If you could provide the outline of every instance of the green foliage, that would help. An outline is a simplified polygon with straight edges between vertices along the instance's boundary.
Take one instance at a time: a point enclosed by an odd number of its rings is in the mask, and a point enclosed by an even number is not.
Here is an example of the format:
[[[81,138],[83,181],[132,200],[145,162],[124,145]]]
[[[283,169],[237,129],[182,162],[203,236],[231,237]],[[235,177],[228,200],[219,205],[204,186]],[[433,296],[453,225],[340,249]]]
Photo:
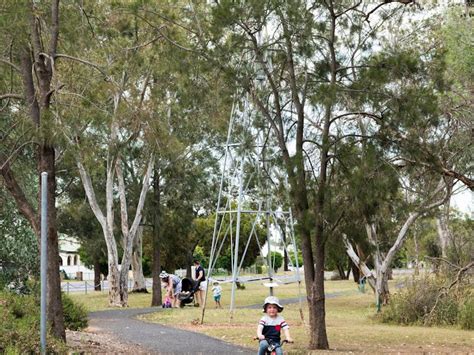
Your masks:
[[[283,262],[283,256],[281,253],[275,252],[271,252],[270,256],[271,258],[271,264],[273,267],[273,269],[276,273],[281,266],[282,266]]]
[[[472,65],[474,61],[474,49],[469,40],[472,36],[474,29],[474,22],[471,16],[465,16],[464,9],[458,10],[451,11],[451,12],[445,25],[441,30],[441,34],[446,52],[446,60],[448,65],[449,73],[456,76],[456,79],[466,84],[471,83],[474,79],[474,69]]]
[[[472,297],[467,299],[460,305],[458,315],[458,322],[459,326],[463,329],[474,330],[474,298]]]
[[[199,260],[202,267],[206,269],[208,268],[209,264],[209,255],[206,255],[202,247],[198,245],[194,251],[193,259]]]
[[[86,328],[88,324],[88,315],[87,311],[83,305],[76,302],[66,294],[62,294],[62,298],[64,317],[64,321],[66,329],[77,331]]]
[[[40,321],[39,317],[40,303],[38,297],[33,294],[27,295],[20,295],[8,292],[0,292],[0,353],[12,354],[35,353],[40,353]],[[48,331],[47,338],[47,353],[65,353],[67,349],[66,345],[61,341],[54,337]]]
[[[58,232],[78,239],[80,244],[79,253],[81,261],[85,266],[92,269],[99,265],[100,273],[107,275],[108,271],[107,264],[107,255],[105,239],[102,234],[102,230],[100,225],[93,214],[91,209],[85,197],[85,194],[79,180],[74,179],[73,176],[64,176],[64,178],[73,179],[75,183],[68,185],[68,192],[69,202],[67,205],[63,205],[58,214]],[[96,190],[96,196],[102,203],[105,200],[103,190]]]
[[[467,216],[460,213],[458,211],[452,210],[449,217],[449,224],[450,238],[446,252],[446,257],[448,261],[455,265],[464,265],[468,263],[474,251],[474,221]],[[407,261],[413,260],[417,252],[417,248],[415,247],[414,236],[416,234],[418,249],[418,256],[419,260],[423,260],[426,256],[431,257],[440,257],[442,253],[440,245],[436,222],[434,217],[417,221],[415,228],[410,232],[411,237],[407,242],[406,247]]]
[[[213,214],[206,217],[199,217],[194,220],[196,240],[198,240],[204,254],[209,258],[211,246],[214,226],[215,215]],[[248,214],[242,214],[241,218],[239,251],[239,255],[242,256],[254,222],[255,216]],[[228,270],[232,269],[231,256],[236,251],[230,247],[229,235],[227,235],[225,243],[224,243],[216,262],[215,268],[223,268]],[[252,237],[243,262],[241,267],[247,267],[254,264],[261,251],[254,237]],[[263,221],[258,221],[255,227],[255,232],[259,239],[260,245],[263,245],[266,238],[266,233],[264,228]],[[226,216],[220,231],[219,244],[228,233],[229,222]],[[235,219],[232,227],[235,228]]]
[[[303,260],[302,251],[300,250],[298,250],[297,255],[298,266],[300,267],[303,266]],[[295,252],[289,252],[289,259],[290,259],[293,266],[296,267],[296,259],[294,253]]]
[[[11,199],[6,196],[1,189],[0,196],[0,203],[4,207],[0,216],[0,289],[1,290],[7,287],[21,293],[27,293],[31,292],[28,281],[31,278],[35,278],[39,276],[39,256],[37,239],[27,221],[18,214],[15,206]]]
[[[407,325],[458,325],[466,329],[472,329],[473,321],[473,306],[472,302],[473,292],[472,287],[467,284],[459,284],[460,287],[454,288],[446,292],[446,285],[450,283],[450,279],[424,277],[424,278],[407,281],[407,287],[399,292],[393,295],[388,306],[384,309],[379,317],[382,322],[387,323],[393,323]]]

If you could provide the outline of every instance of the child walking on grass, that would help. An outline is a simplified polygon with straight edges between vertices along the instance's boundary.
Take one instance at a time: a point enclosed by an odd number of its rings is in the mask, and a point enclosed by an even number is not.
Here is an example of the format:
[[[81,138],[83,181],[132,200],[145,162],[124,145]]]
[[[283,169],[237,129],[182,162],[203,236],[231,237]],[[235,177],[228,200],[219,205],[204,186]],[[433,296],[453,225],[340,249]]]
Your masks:
[[[288,325],[284,319],[279,313],[283,311],[283,307],[281,306],[278,297],[270,296],[265,299],[263,307],[265,314],[260,320],[257,329],[257,336],[259,340],[259,355],[264,355],[270,343],[276,346],[275,351],[277,355],[282,355],[283,353],[281,346],[281,330],[283,330],[286,340],[290,343],[294,341],[291,338]]]
[[[222,287],[220,286],[218,281],[214,281],[213,284],[212,290],[213,292],[213,296],[216,306],[216,308],[222,308],[220,302],[222,291]]]

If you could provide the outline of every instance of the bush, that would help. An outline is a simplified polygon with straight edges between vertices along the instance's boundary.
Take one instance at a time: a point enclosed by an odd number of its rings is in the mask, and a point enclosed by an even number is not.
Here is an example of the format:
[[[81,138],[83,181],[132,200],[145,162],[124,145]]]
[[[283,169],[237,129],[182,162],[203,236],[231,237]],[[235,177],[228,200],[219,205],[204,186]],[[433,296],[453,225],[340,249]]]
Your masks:
[[[298,261],[298,265],[299,267],[303,266],[303,259],[301,250],[298,250],[297,255],[297,260],[295,257],[294,252],[288,252],[291,262],[294,267],[296,267],[296,260]]]
[[[40,353],[40,303],[38,298],[33,295],[21,295],[8,292],[4,292],[0,294],[0,353],[14,354],[19,353]],[[61,341],[53,337],[48,331],[47,338],[47,352],[65,353],[67,349],[66,345]]]
[[[456,288],[453,288],[446,294],[439,296],[443,287],[450,282],[442,278],[432,279],[427,277],[421,279],[408,281],[406,288],[400,292],[393,295],[388,306],[383,309],[382,313],[378,316],[383,323],[393,323],[407,325],[458,325],[465,329],[473,329],[474,303],[471,301],[472,293],[468,285],[460,285]],[[430,313],[436,303],[436,307],[431,315]]]
[[[474,295],[471,294],[471,297],[466,300],[459,308],[458,321],[459,326],[463,329],[472,330],[474,329]]]
[[[273,267],[275,273],[276,273],[278,269],[282,266],[283,262],[283,255],[277,252],[271,252],[271,261],[270,261]]]
[[[88,323],[88,317],[87,312],[83,305],[74,302],[70,297],[65,294],[62,294],[62,299],[64,315],[64,320],[66,329],[73,330],[81,330],[87,327]]]

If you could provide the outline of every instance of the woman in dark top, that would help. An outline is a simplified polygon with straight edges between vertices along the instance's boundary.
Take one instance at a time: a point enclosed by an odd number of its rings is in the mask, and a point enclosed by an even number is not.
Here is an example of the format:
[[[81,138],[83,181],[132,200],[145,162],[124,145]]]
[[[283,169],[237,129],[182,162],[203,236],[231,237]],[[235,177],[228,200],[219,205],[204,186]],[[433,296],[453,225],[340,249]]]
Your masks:
[[[204,268],[201,266],[199,260],[194,260],[195,272],[195,280],[197,285],[197,289],[195,294],[196,296],[197,301],[199,305],[203,306],[203,299],[204,297],[207,284],[206,281]]]

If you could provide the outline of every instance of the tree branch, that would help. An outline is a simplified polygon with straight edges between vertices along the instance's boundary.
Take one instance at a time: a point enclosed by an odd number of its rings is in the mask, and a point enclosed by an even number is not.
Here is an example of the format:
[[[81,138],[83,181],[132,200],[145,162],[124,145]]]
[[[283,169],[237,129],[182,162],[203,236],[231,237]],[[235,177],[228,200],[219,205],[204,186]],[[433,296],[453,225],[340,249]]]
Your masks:
[[[49,50],[50,56],[54,59],[57,48],[59,33],[59,0],[55,0],[52,2],[51,21],[52,26],[51,29],[51,36]]]
[[[456,178],[469,188],[472,191],[474,191],[474,180],[464,175],[453,170],[442,167],[442,171],[445,176],[452,177]]]
[[[0,62],[8,65],[15,69],[16,71],[21,73],[21,71],[20,67],[17,66],[11,62],[3,58],[0,58]]]
[[[353,6],[335,15],[336,19],[337,18],[356,8],[360,5],[361,5],[362,1],[363,0],[361,0]]]
[[[406,5],[411,3],[415,3],[415,0],[383,0],[383,2],[367,13],[366,16],[365,20],[368,21],[370,15],[374,13],[376,11],[381,7],[390,3],[397,2]]]
[[[1,171],[5,184],[5,185],[15,201],[19,211],[29,222],[39,242],[40,233],[40,229],[39,222],[37,216],[37,212],[29,202],[26,197],[22,189],[18,183],[13,173],[10,168],[10,166],[7,162],[2,165]]]
[[[106,220],[104,215],[98,204],[94,189],[92,183],[90,176],[83,165],[78,159],[76,164],[78,168],[85,192],[92,210],[97,219],[101,225],[104,231],[106,230]]]
[[[120,203],[121,217],[121,225],[123,238],[127,238],[128,234],[129,234],[128,219],[127,201],[126,199],[125,186],[122,168],[121,165],[121,158],[119,157],[116,164],[115,168],[117,176],[118,184],[118,190]]]
[[[346,248],[346,252],[353,262],[359,269],[366,278],[373,291],[375,291],[376,287],[375,277],[372,272],[367,266],[359,257],[354,250],[346,235],[342,234],[344,244]]]
[[[0,100],[11,99],[24,100],[24,96],[20,94],[11,93],[7,93],[5,94],[1,94],[0,96]]]
[[[97,65],[93,63],[83,59],[77,58],[69,55],[63,54],[58,54],[55,54],[54,58],[63,58],[79,62],[86,65],[90,66],[97,70],[103,75],[108,78],[109,78],[105,71],[104,71]]]

